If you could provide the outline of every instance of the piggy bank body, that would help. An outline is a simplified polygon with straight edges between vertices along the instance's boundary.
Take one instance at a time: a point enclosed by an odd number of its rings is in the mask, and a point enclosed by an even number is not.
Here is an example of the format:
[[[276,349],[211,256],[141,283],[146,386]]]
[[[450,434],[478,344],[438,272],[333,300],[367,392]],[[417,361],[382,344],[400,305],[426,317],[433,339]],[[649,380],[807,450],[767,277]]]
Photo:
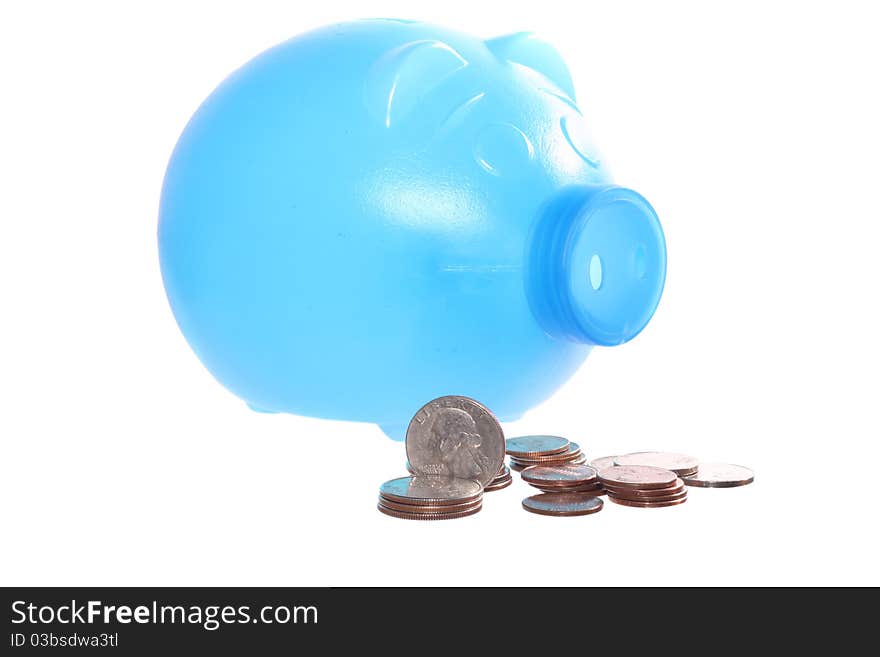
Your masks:
[[[412,413],[430,398],[456,393],[480,400],[507,421],[547,398],[580,366],[594,345],[615,345],[630,339],[646,325],[660,299],[667,258],[662,232],[651,206],[634,191],[614,186],[592,142],[565,63],[550,45],[526,33],[484,40],[425,24],[379,20],[336,25],[302,35],[263,53],[226,79],[196,112],[180,138],[166,173],[160,210],[159,241],[162,274],[173,312],[190,345],[217,380],[256,409],[377,423],[392,437],[401,438]]]

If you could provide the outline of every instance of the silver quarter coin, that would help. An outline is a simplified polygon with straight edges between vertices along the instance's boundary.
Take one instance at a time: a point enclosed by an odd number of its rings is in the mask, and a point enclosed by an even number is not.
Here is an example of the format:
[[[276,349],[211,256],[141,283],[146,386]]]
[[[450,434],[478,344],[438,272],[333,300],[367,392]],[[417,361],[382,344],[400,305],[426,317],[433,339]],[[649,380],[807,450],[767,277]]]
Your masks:
[[[483,488],[498,475],[504,462],[505,444],[503,432],[498,421],[489,409],[473,399],[461,396],[445,396],[431,401],[421,408],[412,419],[406,432],[406,454],[413,471],[419,475],[445,476],[477,481]]]
[[[747,467],[723,463],[700,463],[696,474],[689,476],[681,476],[682,480],[686,485],[700,487],[719,488],[743,486],[754,482],[754,472]]]

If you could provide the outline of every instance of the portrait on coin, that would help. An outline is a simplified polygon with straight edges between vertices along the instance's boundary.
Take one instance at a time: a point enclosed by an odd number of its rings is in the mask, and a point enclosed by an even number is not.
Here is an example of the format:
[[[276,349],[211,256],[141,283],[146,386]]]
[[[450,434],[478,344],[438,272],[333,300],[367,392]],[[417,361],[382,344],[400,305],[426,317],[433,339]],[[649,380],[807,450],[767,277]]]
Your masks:
[[[490,467],[487,455],[481,450],[482,440],[473,418],[464,410],[452,407],[441,409],[436,416],[431,429],[431,440],[434,444],[447,473],[454,476],[464,478],[477,478]]]

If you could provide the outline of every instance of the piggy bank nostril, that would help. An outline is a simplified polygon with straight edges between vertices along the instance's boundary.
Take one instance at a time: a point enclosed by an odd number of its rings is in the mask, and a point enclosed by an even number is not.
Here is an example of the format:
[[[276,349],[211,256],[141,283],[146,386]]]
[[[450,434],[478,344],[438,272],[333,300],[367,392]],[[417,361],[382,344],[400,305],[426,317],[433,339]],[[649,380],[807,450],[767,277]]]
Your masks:
[[[637,280],[642,280],[646,277],[647,271],[647,261],[648,257],[647,252],[647,247],[643,244],[638,244],[633,252],[632,261],[634,275]]]
[[[593,254],[590,260],[589,267],[589,278],[591,286],[594,291],[598,291],[601,287],[603,279],[603,275],[602,260],[598,254]]]

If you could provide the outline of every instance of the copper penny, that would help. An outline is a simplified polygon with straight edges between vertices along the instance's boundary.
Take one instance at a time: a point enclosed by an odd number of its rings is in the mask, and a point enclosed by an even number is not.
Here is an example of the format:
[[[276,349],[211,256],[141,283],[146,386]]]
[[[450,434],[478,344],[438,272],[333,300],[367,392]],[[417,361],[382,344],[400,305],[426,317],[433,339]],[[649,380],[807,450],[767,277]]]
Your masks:
[[[421,505],[401,503],[385,498],[380,495],[379,504],[384,507],[392,510],[415,514],[428,513],[451,513],[470,510],[482,503],[482,497],[474,501],[447,505]]]
[[[567,451],[569,447],[569,441],[565,438],[557,436],[541,435],[530,435],[511,438],[506,440],[506,453],[514,457],[534,458],[535,457],[555,454]]]
[[[675,500],[658,502],[642,501],[636,501],[613,497],[609,495],[609,500],[617,504],[631,507],[650,508],[655,508],[679,505],[687,501],[687,497],[685,496]]]
[[[745,467],[731,464],[719,463],[701,463],[696,474],[682,478],[685,484],[689,486],[716,488],[736,487],[750,484],[755,480],[753,471]]]
[[[610,491],[608,493],[609,497],[637,502],[648,502],[652,503],[659,502],[672,501],[687,496],[687,490],[684,486],[682,490],[662,496],[650,497],[641,497],[633,495],[624,494],[620,494]]]
[[[598,481],[597,472],[594,468],[584,465],[567,465],[549,465],[532,466],[524,470],[521,475],[523,480],[531,484],[539,484],[547,486],[560,485],[566,486],[591,483]]]
[[[380,496],[403,504],[428,505],[438,505],[462,503],[478,499],[482,493],[482,487],[477,481],[436,476],[411,476],[394,479],[386,482],[380,487]]]
[[[384,507],[381,503],[377,507],[379,511],[386,515],[398,518],[413,520],[443,520],[460,518],[472,515],[483,509],[481,504],[470,510],[451,513],[410,513],[398,511]]]
[[[645,451],[618,456],[615,459],[615,465],[635,465],[656,467],[672,471],[680,475],[695,473],[699,464],[696,458],[683,454],[664,452]]]
[[[604,485],[611,487],[637,488],[641,489],[664,488],[672,486],[678,478],[674,472],[660,468],[648,466],[612,466],[598,471],[598,476]]]
[[[525,510],[537,514],[553,516],[576,516],[592,514],[602,510],[603,502],[595,496],[576,493],[542,493],[524,499],[521,504]]]
[[[612,489],[605,489],[608,495],[614,497],[628,499],[636,501],[655,501],[682,495],[687,493],[686,487],[677,490],[668,492],[664,491],[662,495],[646,495],[634,494],[630,491],[623,491]]]
[[[685,489],[683,481],[679,477],[672,486],[663,488],[645,489],[640,489],[629,487],[615,486],[605,485],[606,489],[613,495],[618,496],[642,498],[660,497],[673,494],[678,493]]]

